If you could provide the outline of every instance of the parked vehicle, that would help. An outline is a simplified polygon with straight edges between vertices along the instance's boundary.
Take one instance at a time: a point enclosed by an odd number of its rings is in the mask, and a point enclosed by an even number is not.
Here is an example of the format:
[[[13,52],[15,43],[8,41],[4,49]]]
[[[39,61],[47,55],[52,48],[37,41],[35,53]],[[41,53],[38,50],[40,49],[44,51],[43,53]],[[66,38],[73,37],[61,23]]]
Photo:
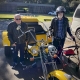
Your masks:
[[[71,25],[71,29],[73,33],[74,32],[77,38],[80,40],[80,4],[79,4],[75,11],[73,15],[73,20]]]
[[[36,38],[38,41],[42,39],[42,38],[46,41],[47,38],[46,33],[47,33],[41,25],[39,25],[39,22],[37,18],[33,17],[22,16],[22,18],[21,16],[22,21],[26,23],[28,27],[28,29],[33,29],[35,31],[36,37]],[[4,53],[6,57],[10,57],[12,54],[11,55],[11,50],[10,41],[8,40],[7,31],[8,30],[2,32],[2,41],[4,48]],[[32,37],[29,37],[29,38],[28,42],[29,40],[28,44],[30,44],[34,42],[35,42],[33,38],[32,40]],[[49,39],[48,42],[51,42]],[[33,53],[32,55],[34,56]],[[37,56],[36,54],[35,56]],[[33,33],[32,32],[32,34],[33,34]],[[30,34],[30,36],[31,36],[31,35]],[[30,40],[31,40],[31,41],[30,42]]]
[[[53,12],[48,12],[48,15],[52,15],[56,16],[56,11],[51,11]]]

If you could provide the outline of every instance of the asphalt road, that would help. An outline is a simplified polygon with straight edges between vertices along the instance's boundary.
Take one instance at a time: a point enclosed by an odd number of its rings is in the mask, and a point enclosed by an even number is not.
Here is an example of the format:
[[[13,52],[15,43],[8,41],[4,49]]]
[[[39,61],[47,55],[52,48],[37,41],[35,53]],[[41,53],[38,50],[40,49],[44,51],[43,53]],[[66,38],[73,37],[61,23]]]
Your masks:
[[[4,54],[4,48],[1,48],[0,51],[0,80],[42,80],[38,78],[40,77],[38,76],[42,76],[42,71],[39,69],[37,68],[36,70],[36,67],[28,68],[30,69],[23,70],[20,64],[14,69],[12,69],[12,59],[11,58],[9,59],[6,58]],[[79,80],[80,76],[80,74],[79,73],[75,71],[76,63],[78,62],[75,58],[71,58],[72,62],[73,63],[68,64],[69,66],[64,68],[64,71],[68,73],[69,74],[74,75],[77,79],[78,80]],[[66,41],[64,47],[72,45],[74,45],[74,42],[70,40],[66,39]],[[62,69],[61,65],[58,65],[58,68]],[[46,25],[48,26],[51,24],[47,22]]]

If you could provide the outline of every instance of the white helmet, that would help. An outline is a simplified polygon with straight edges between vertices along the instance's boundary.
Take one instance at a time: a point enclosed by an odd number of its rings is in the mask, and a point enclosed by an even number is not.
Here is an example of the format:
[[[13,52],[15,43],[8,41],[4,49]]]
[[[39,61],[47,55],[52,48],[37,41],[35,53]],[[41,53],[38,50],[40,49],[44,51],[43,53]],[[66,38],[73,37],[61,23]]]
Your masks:
[[[56,52],[57,54],[57,50],[55,46],[51,45],[49,45],[48,48],[49,54],[50,52],[53,56]]]

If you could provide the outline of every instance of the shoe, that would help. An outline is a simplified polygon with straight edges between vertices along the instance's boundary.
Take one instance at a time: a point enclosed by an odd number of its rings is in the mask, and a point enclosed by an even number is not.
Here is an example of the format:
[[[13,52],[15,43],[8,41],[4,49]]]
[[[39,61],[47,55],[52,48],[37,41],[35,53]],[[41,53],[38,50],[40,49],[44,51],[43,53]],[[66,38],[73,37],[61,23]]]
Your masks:
[[[15,68],[17,65],[18,64],[14,62],[12,68]]]
[[[26,66],[24,62],[20,62],[20,63],[24,68]]]

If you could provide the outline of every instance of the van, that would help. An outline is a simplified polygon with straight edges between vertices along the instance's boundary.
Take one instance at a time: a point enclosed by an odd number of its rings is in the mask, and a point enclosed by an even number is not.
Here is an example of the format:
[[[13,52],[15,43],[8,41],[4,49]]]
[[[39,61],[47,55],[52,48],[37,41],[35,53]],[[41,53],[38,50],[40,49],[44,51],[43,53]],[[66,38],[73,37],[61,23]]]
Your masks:
[[[73,15],[73,20],[71,25],[71,29],[74,34],[75,32],[75,36],[80,40],[80,4],[79,4],[76,9]]]

